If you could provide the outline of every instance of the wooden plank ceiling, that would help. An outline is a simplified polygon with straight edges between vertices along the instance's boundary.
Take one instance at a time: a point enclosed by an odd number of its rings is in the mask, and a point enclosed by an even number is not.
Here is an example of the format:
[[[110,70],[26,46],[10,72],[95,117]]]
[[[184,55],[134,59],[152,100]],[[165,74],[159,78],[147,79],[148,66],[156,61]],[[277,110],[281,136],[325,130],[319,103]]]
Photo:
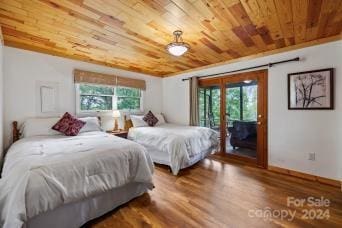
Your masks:
[[[340,34],[342,25],[342,0],[161,0],[0,0],[0,24],[2,28],[5,45],[106,65],[123,69],[159,76],[163,76],[224,61],[290,46]],[[183,39],[191,45],[191,50],[182,57],[174,57],[167,53],[165,46],[173,40],[172,32],[178,29],[184,31]]]

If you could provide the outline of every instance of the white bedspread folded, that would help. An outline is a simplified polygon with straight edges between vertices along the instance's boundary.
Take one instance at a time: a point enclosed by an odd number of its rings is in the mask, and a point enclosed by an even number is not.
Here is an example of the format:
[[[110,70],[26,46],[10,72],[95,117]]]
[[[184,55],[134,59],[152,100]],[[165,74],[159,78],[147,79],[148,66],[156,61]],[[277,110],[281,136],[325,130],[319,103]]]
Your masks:
[[[170,164],[173,174],[176,175],[184,164],[188,163],[191,157],[211,148],[216,149],[219,143],[218,138],[218,133],[211,129],[203,127],[184,126],[172,124],[163,124],[152,127],[143,127],[131,128],[129,131],[128,138],[148,148],[155,148],[163,153],[167,153],[169,156]]]
[[[37,215],[56,208],[64,204],[75,202],[107,191],[131,182],[137,182],[146,183],[151,189],[153,185],[152,179],[153,169],[153,164],[144,147],[124,139],[100,132],[92,132],[73,137],[58,136],[32,137],[23,139],[13,144],[7,154],[0,184],[0,227],[22,227],[27,220]]]

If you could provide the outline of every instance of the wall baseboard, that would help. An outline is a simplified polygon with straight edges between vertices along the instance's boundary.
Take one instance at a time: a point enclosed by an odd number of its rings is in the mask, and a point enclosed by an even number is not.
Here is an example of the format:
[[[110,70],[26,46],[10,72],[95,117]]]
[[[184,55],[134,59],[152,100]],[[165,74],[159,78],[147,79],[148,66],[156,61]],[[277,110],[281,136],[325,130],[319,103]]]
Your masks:
[[[288,169],[275,166],[270,166],[269,164],[268,169],[269,170],[275,172],[284,174],[300,178],[313,181],[316,181],[320,183],[329,185],[340,188],[341,188],[342,191],[342,181],[336,180],[318,176],[313,175]]]

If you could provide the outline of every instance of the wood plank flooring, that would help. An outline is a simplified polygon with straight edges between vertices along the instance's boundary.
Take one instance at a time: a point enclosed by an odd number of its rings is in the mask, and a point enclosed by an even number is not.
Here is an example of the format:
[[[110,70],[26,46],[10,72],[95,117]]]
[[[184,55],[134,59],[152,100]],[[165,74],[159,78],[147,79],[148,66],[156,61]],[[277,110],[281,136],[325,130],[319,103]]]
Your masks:
[[[179,176],[172,176],[165,166],[157,166],[155,171],[154,178],[156,188],[152,191],[85,225],[85,227],[118,227],[122,228],[131,227],[264,227],[342,227],[342,193],[340,189],[318,183],[284,175],[257,168],[247,166],[237,163],[230,163],[213,156],[202,161],[196,165],[181,172]],[[304,203],[303,207],[287,206],[287,197],[293,197],[297,199],[305,199],[309,197],[329,199],[330,203],[329,207],[308,206],[308,202]],[[324,211],[328,210],[329,214],[325,214],[322,219],[304,219],[306,209],[314,217],[319,217]],[[284,214],[284,219],[279,219],[279,212],[289,211],[296,212],[293,220],[289,221],[291,217]],[[271,211],[272,216],[262,216],[261,211]]]

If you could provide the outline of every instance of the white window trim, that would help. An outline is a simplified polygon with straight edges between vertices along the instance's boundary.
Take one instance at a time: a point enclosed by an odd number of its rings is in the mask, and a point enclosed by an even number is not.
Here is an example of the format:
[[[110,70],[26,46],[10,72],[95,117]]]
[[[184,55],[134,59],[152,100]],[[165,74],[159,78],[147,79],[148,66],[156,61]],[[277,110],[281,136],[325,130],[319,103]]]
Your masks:
[[[112,110],[82,110],[80,108],[80,92],[79,87],[80,83],[75,83],[75,88],[76,94],[75,92],[76,113],[79,114],[85,114],[90,113],[88,114],[101,113],[111,113],[114,111],[113,110],[117,110],[117,99],[118,97],[116,95],[116,87],[112,87],[114,88],[114,95],[99,95],[102,96],[111,96],[112,98]],[[142,90],[140,90],[141,94],[140,99],[140,109],[121,109],[120,111],[124,112],[133,113],[139,112],[143,112],[144,102],[144,91]],[[94,94],[90,94],[88,95],[92,95]],[[122,96],[120,97],[124,97],[126,96]]]

